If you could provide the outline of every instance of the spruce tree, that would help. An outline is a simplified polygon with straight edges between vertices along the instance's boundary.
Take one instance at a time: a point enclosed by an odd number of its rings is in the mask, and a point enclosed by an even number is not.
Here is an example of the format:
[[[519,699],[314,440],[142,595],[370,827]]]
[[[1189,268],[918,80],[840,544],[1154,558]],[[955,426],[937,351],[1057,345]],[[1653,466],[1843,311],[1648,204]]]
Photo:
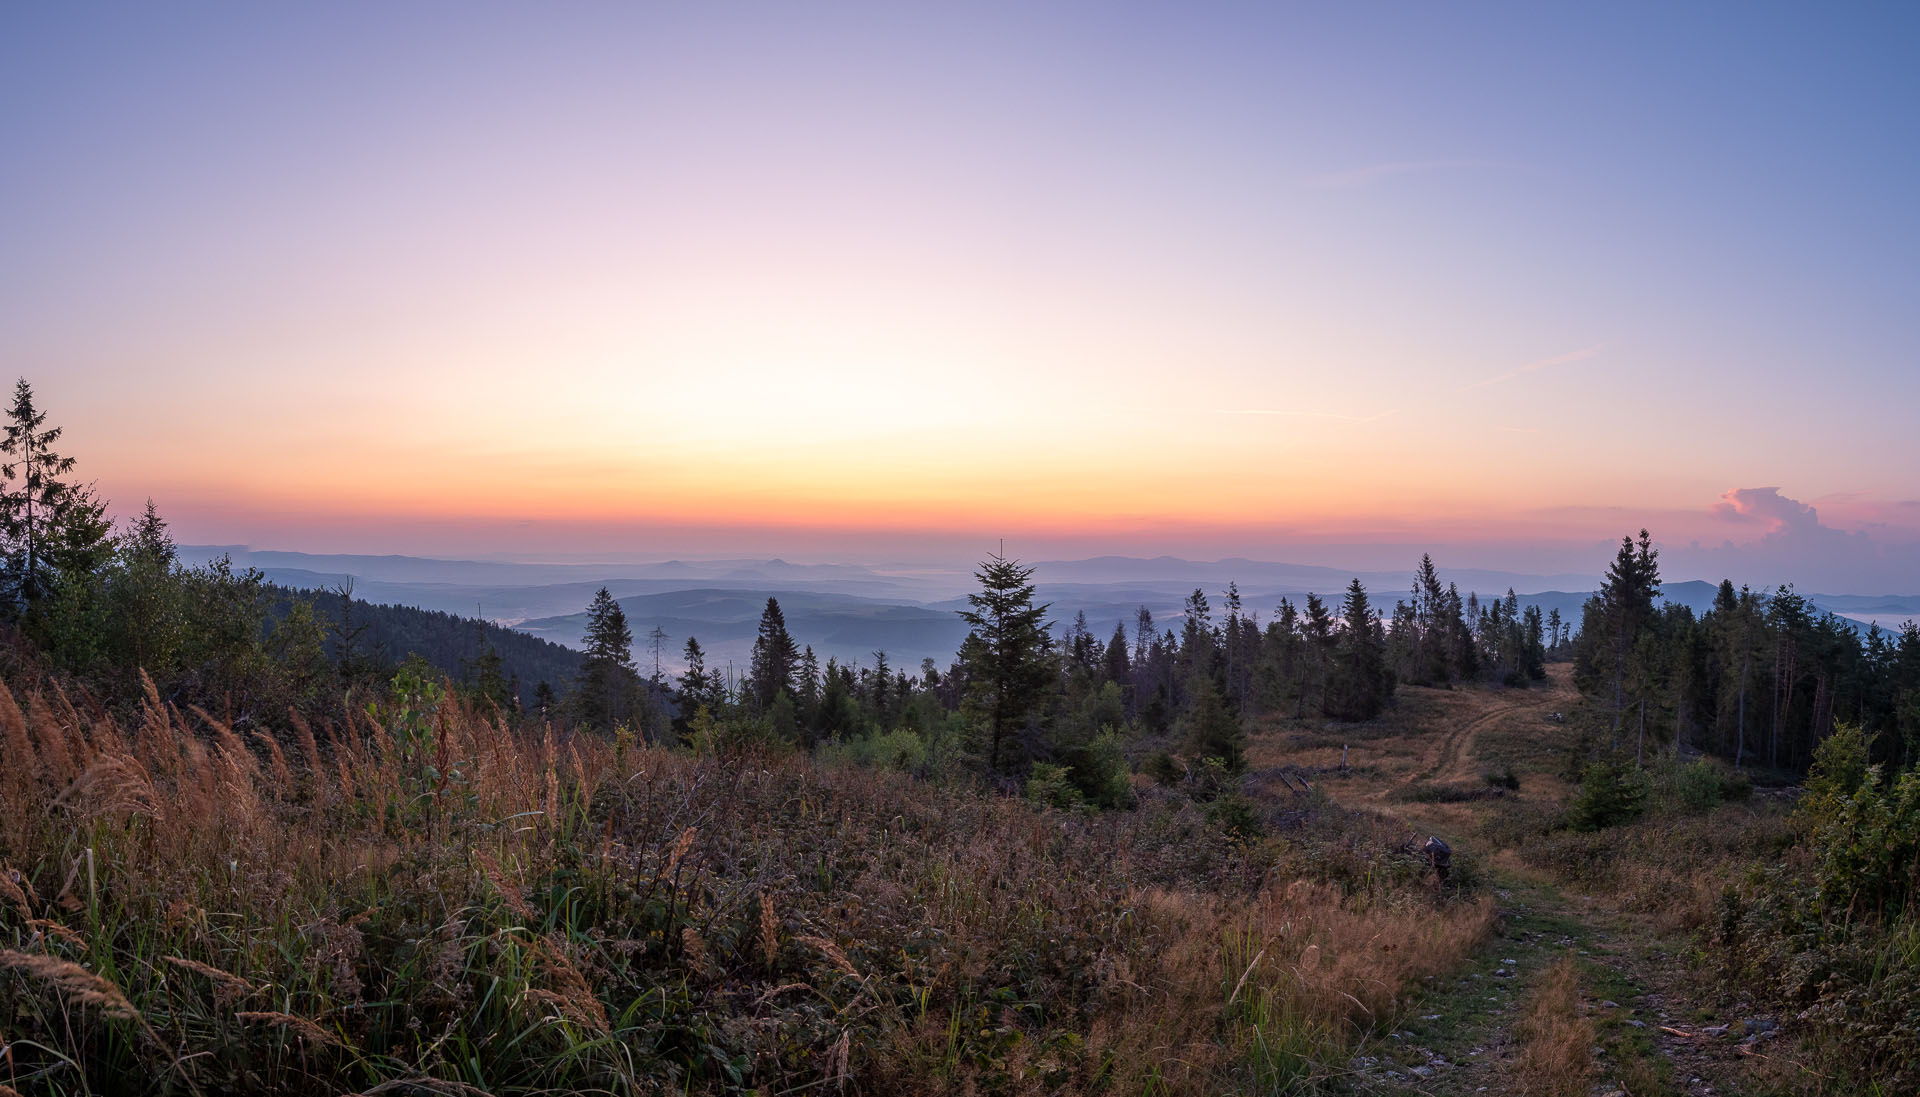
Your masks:
[[[756,641],[752,650],[749,673],[757,712],[765,712],[781,692],[792,692],[799,655],[797,647],[787,629],[782,611],[776,599],[769,596],[759,623]]]
[[[1451,639],[1446,632],[1446,596],[1430,555],[1423,554],[1412,589],[1413,634],[1408,642],[1412,652],[1412,671],[1415,682],[1428,685],[1450,685],[1455,677],[1451,656]]]
[[[803,648],[796,671],[796,704],[802,723],[812,728],[820,699],[822,686],[820,664],[809,643]]]
[[[677,729],[684,734],[688,723],[701,708],[715,709],[715,691],[712,678],[705,668],[704,652],[697,638],[689,637],[683,649],[685,669],[679,678],[674,700],[678,714]]]
[[[1183,705],[1193,694],[1198,677],[1211,677],[1215,672],[1216,654],[1215,633],[1212,624],[1208,599],[1202,589],[1196,587],[1186,600],[1183,609],[1183,623],[1178,653],[1179,672],[1177,683],[1177,696]]]
[[[1642,529],[1637,544],[1632,537],[1625,537],[1597,595],[1602,615],[1611,642],[1607,651],[1612,687],[1612,723],[1613,745],[1617,750],[1625,704],[1625,682],[1630,660],[1640,635],[1653,618],[1653,600],[1659,596],[1658,551],[1652,547],[1648,530]]]
[[[1130,699],[1132,694],[1132,677],[1124,622],[1116,622],[1115,629],[1104,650],[1104,675],[1106,680],[1120,686],[1124,696]]]
[[[1034,605],[1033,569],[994,553],[975,572],[982,590],[967,597],[972,609],[958,612],[971,627],[967,645],[962,648],[968,683],[965,711],[984,726],[989,772],[998,774],[1014,766],[1014,738],[1037,728],[1043,698],[1053,678],[1045,622],[1046,604]]]
[[[1198,758],[1218,758],[1229,774],[1237,774],[1245,769],[1245,735],[1243,723],[1220,695],[1210,678],[1202,678],[1196,683],[1192,707],[1185,719],[1187,748]]]
[[[581,723],[598,730],[606,730],[633,717],[640,676],[631,656],[632,632],[626,614],[604,586],[598,591],[589,607],[585,638],[586,656],[579,673],[578,684],[571,698]]]
[[[1316,593],[1308,592],[1302,623],[1303,656],[1299,661],[1300,681],[1296,717],[1304,717],[1308,701],[1324,706],[1335,641],[1333,619],[1324,602]]]
[[[1325,714],[1342,720],[1365,720],[1377,715],[1384,707],[1391,688],[1392,672],[1386,663],[1383,632],[1362,585],[1356,577],[1348,586],[1342,607],[1343,626],[1340,633],[1335,663],[1323,704]]]
[[[17,383],[0,448],[6,459],[0,465],[0,530],[6,540],[5,596],[17,612],[51,594],[63,569],[70,574],[90,570],[104,562],[110,529],[104,515],[104,505],[90,491],[62,480],[77,462],[52,450],[63,434],[63,427],[46,427],[47,413],[35,406],[31,385],[22,377]]]

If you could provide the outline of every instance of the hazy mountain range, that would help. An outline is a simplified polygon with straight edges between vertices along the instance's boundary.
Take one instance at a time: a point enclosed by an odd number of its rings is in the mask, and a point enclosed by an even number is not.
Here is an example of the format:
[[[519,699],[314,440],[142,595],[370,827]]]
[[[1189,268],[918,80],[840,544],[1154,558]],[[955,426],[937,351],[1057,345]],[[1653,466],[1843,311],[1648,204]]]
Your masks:
[[[909,565],[796,564],[777,559],[672,560],[653,563],[515,562],[253,551],[242,546],[184,546],[181,559],[191,565],[228,553],[236,565],[260,568],[271,581],[292,587],[333,589],[351,580],[355,598],[483,618],[570,646],[580,643],[586,605],[603,585],[619,600],[634,627],[636,660],[650,670],[649,633],[663,629],[662,669],[678,671],[686,638],[698,637],[713,668],[744,668],[767,597],[779,599],[791,633],[820,657],[871,665],[876,651],[885,651],[892,665],[913,668],[929,657],[941,668],[949,665],[967,629],[956,614],[975,585],[970,571]],[[1137,610],[1147,606],[1159,629],[1177,628],[1185,599],[1198,586],[1219,618],[1228,582],[1238,584],[1245,610],[1268,620],[1282,596],[1299,604],[1309,591],[1334,600],[1356,576],[1386,612],[1412,585],[1412,570],[1351,572],[1329,567],[1233,559],[1214,561],[1109,556],[1034,564],[1038,593],[1059,631],[1084,612],[1090,629],[1104,639],[1123,621],[1132,637]],[[1487,599],[1515,589],[1521,601],[1578,622],[1581,606],[1601,582],[1598,575],[1536,575],[1488,570],[1440,568],[1442,579]],[[1808,596],[1818,608],[1888,628],[1920,615],[1920,595],[1813,595]],[[1711,604],[1717,583],[1679,580],[1665,584],[1664,596],[1703,612]]]

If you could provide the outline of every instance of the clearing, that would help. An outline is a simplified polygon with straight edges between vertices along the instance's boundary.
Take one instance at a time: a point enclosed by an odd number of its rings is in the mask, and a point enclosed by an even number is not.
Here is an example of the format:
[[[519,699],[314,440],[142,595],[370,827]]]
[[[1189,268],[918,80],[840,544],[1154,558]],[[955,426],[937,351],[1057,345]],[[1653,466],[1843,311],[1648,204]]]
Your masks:
[[[1251,788],[1282,812],[1293,797],[1280,773],[1304,777],[1336,803],[1385,815],[1406,824],[1410,845],[1436,834],[1453,847],[1459,872],[1474,874],[1498,899],[1501,921],[1484,947],[1451,976],[1434,979],[1393,1030],[1358,1048],[1343,1084],[1354,1092],[1388,1094],[1754,1095],[1798,1092],[1814,1087],[1771,1041],[1771,1018],[1758,1015],[1685,962],[1693,946],[1688,929],[1660,912],[1634,908],[1606,888],[1590,893],[1560,885],[1524,862],[1516,844],[1536,839],[1500,840],[1502,818],[1540,818],[1561,807],[1572,788],[1561,776],[1574,736],[1567,721],[1578,701],[1566,664],[1556,664],[1548,681],[1531,690],[1466,687],[1450,690],[1401,687],[1393,710],[1377,721],[1356,725],[1290,720],[1269,722],[1250,746]],[[1578,1015],[1567,1019],[1589,1036],[1584,1054],[1543,1062],[1538,1048],[1530,1056],[1524,1023],[1547,967],[1569,956],[1578,974]],[[1517,779],[1518,789],[1495,787],[1492,777]]]

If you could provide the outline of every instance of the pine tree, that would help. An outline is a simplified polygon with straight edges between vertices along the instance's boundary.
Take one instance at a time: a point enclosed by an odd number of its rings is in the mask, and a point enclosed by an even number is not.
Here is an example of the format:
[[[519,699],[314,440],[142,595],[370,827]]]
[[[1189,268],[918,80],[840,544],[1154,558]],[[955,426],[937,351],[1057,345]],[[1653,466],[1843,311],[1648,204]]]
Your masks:
[[[72,471],[77,461],[52,450],[63,434],[63,427],[46,427],[47,413],[35,407],[31,385],[22,377],[17,384],[0,450],[7,458],[0,467],[0,531],[6,538],[5,596],[17,612],[51,594],[64,568],[70,573],[92,569],[104,561],[109,529],[102,504],[90,491],[60,479]]]
[[[1447,598],[1430,555],[1423,554],[1412,589],[1413,633],[1410,639],[1414,680],[1426,685],[1451,685],[1456,673],[1451,656],[1451,637],[1447,636],[1446,619]]]
[[[1225,600],[1226,618],[1223,628],[1224,679],[1226,684],[1226,698],[1237,714],[1244,717],[1249,708],[1252,677],[1252,652],[1259,634],[1251,629],[1251,619],[1243,613],[1243,602],[1236,583],[1230,580]]]
[[[1365,720],[1377,715],[1384,707],[1392,686],[1392,671],[1386,664],[1383,632],[1362,585],[1356,577],[1347,589],[1342,608],[1343,626],[1340,633],[1335,665],[1323,704],[1325,714],[1342,720]]]
[[[1238,773],[1245,769],[1245,734],[1243,724],[1221,697],[1210,678],[1202,678],[1196,683],[1192,707],[1185,720],[1187,748],[1198,758],[1218,758],[1229,773]]]
[[[1546,679],[1546,646],[1544,638],[1544,624],[1538,605],[1529,604],[1523,613],[1523,625],[1524,643],[1522,665],[1525,676],[1529,681],[1540,681]]]
[[[1303,718],[1309,701],[1324,707],[1335,642],[1333,619],[1324,601],[1316,593],[1308,592],[1302,621],[1303,657],[1299,660],[1300,678],[1296,718]]]
[[[821,672],[817,657],[810,644],[803,649],[796,672],[796,704],[802,723],[809,727],[813,726],[814,718],[821,696]]]
[[[633,718],[640,677],[631,655],[633,636],[626,614],[604,586],[598,591],[589,607],[585,638],[586,656],[579,673],[578,684],[571,698],[580,722],[591,728],[604,731]]]
[[[1077,612],[1068,634],[1067,650],[1069,655],[1081,669],[1090,672],[1095,666],[1097,641],[1089,628],[1084,610]]]
[[[1471,622],[1477,614],[1477,598],[1471,591],[1464,605],[1455,584],[1449,583],[1442,611],[1442,629],[1445,635],[1453,675],[1458,680],[1474,680],[1480,676],[1479,652],[1473,641]]]
[[[1120,686],[1124,696],[1130,700],[1133,692],[1132,677],[1124,622],[1116,622],[1114,631],[1104,650],[1104,675],[1106,680]]]
[[[1597,597],[1611,643],[1608,653],[1612,684],[1612,735],[1617,750],[1625,704],[1625,682],[1630,660],[1641,633],[1648,626],[1653,614],[1653,601],[1659,594],[1658,551],[1652,548],[1648,530],[1642,529],[1637,544],[1632,537],[1624,537],[1614,563],[1610,566]]]
[[[1042,701],[1052,678],[1045,620],[1047,604],[1034,605],[1033,569],[994,553],[975,572],[982,590],[967,597],[972,609],[958,612],[970,627],[969,644],[962,649],[969,686],[965,709],[974,720],[983,722],[988,741],[987,758],[990,773],[1002,773],[1014,763],[1012,739],[1037,728]]]
[[[705,667],[704,652],[697,638],[689,637],[683,649],[685,669],[679,678],[675,699],[678,729],[683,735],[689,721],[703,706],[711,711],[717,707],[713,676],[709,675]]]
[[[177,559],[177,549],[168,531],[168,524],[160,515],[152,498],[148,498],[142,513],[124,539],[123,551],[130,555],[154,560],[166,566],[171,566]]]
[[[760,620],[756,640],[752,650],[749,672],[756,711],[765,712],[781,692],[792,692],[799,655],[798,649],[786,626],[783,613],[776,599],[769,597]]]
[[[1299,687],[1298,665],[1302,646],[1299,614],[1289,599],[1282,598],[1262,639],[1257,689],[1261,707],[1267,710],[1278,710],[1290,698],[1297,698]]]

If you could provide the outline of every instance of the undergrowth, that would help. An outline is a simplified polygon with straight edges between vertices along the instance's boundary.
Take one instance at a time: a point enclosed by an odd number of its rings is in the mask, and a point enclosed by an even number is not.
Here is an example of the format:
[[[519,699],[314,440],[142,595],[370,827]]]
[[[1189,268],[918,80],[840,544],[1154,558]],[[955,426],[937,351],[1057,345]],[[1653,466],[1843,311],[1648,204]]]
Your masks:
[[[207,712],[171,710],[151,690],[140,718],[122,721],[44,681],[0,691],[0,1042],[0,1083],[24,1093],[965,1093],[1283,1093],[1315,1088],[1354,1042],[1392,1022],[1410,988],[1451,966],[1489,931],[1490,901],[1433,896],[1391,823],[1324,805],[1283,837],[1252,840],[1207,822],[1201,807],[1156,799],[1131,812],[1054,811],[1008,797],[760,748],[700,754],[509,726],[427,683],[410,680],[364,719],[276,738],[239,732]]]

